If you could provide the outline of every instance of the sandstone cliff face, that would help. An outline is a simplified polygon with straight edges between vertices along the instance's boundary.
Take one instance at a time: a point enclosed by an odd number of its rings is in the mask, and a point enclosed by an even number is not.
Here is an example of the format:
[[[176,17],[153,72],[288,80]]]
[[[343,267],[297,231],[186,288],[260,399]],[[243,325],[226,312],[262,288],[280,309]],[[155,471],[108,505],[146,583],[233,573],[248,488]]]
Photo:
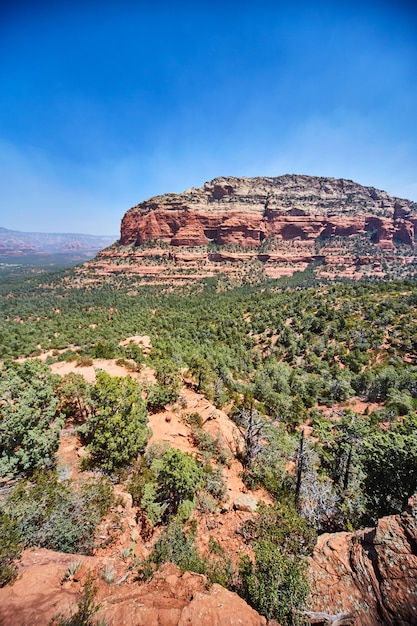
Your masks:
[[[333,614],[342,611],[352,611],[356,616],[355,624],[362,626],[375,626],[380,623],[389,626],[399,625],[404,626],[417,624],[417,495],[410,499],[408,510],[400,515],[382,518],[374,529],[370,528],[352,533],[325,534],[320,536],[310,563],[310,576],[312,583],[313,592],[309,607],[315,610]]]
[[[119,242],[100,252],[95,259],[78,268],[79,282],[106,279],[111,276],[129,275],[142,284],[186,284],[222,274],[232,283],[255,282],[289,276],[314,264],[312,270],[319,279],[384,277],[393,278],[416,278],[417,203],[391,197],[387,193],[346,180],[294,175],[286,175],[275,178],[218,178],[197,189],[191,189],[181,194],[170,193],[147,200],[129,210],[123,217]]]
[[[203,187],[189,190],[181,194],[170,193],[147,200],[129,210],[122,219],[120,243],[140,245],[151,240],[160,240],[172,246],[202,246],[212,242],[221,245],[236,244],[247,247],[260,246],[265,239],[272,237],[285,241],[296,239],[308,241],[335,236],[347,236],[371,232],[374,241],[384,248],[391,248],[395,241],[413,245],[416,236],[417,216],[417,203],[391,197],[386,192],[362,186],[348,180],[296,175],[287,175],[274,178],[245,178],[221,177],[207,183]]]

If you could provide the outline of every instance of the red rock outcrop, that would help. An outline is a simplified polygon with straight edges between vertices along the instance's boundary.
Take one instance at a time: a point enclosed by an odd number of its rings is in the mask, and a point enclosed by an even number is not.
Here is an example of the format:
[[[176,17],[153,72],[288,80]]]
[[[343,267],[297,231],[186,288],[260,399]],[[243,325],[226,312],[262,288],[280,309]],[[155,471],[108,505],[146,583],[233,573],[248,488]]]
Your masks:
[[[147,200],[127,211],[122,220],[120,241],[99,253],[94,260],[76,269],[82,284],[113,275],[132,275],[143,284],[181,284],[223,274],[232,282],[254,282],[291,275],[297,271],[304,271],[311,263],[318,278],[328,279],[341,278],[357,279],[372,276],[417,277],[417,269],[414,251],[417,232],[417,203],[391,197],[387,193],[346,180],[293,175],[286,175],[275,178],[217,178],[197,189],[191,189],[181,194],[170,193]]]
[[[394,241],[398,241],[412,245],[415,239],[417,218],[417,205],[412,202],[391,197],[387,193],[346,180],[296,175],[287,175],[275,178],[217,178],[200,188],[191,189],[181,194],[170,193],[147,200],[129,210],[122,219],[120,245],[134,244],[139,245],[151,240],[159,240],[173,246],[203,246],[211,242],[221,245],[236,244],[249,247],[258,247],[266,238],[273,237],[283,240],[314,240],[319,237],[346,236],[371,232],[374,240],[383,248],[392,247]]]
[[[96,602],[101,605],[97,617],[110,626],[204,626],[266,626],[267,620],[261,616],[236,594],[214,583],[208,590],[206,577],[188,572],[182,574],[178,568],[171,564],[164,565],[151,581],[142,584],[124,576],[113,584],[105,583],[102,576],[103,568],[110,565],[116,572],[117,560],[63,554],[43,549],[25,551],[19,566],[19,577],[13,586],[0,589],[0,623],[5,626],[47,626],[53,616],[59,613],[66,616],[74,612],[88,574],[92,574],[97,592]],[[83,561],[82,569],[72,578],[63,583],[70,564],[78,561]]]
[[[370,528],[352,533],[321,534],[310,562],[310,574],[313,592],[309,605],[311,609],[332,614],[342,611],[353,612],[356,616],[355,624],[362,626],[375,626],[379,624],[390,626],[398,625],[405,626],[417,624],[417,495],[410,499],[408,509],[400,515],[386,517],[379,520],[375,528]]]

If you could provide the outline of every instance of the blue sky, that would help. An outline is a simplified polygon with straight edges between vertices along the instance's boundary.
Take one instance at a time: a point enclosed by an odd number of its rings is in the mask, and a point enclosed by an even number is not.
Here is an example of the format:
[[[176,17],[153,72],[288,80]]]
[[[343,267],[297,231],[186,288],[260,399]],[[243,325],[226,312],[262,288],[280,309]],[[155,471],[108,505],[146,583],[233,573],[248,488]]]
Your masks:
[[[117,234],[124,211],[148,197],[171,191],[179,192],[221,175],[249,176],[297,173],[347,178],[417,201],[417,12],[411,3],[402,0],[297,2],[228,0],[167,2],[68,0],[27,2],[15,0],[0,8],[0,227],[28,231]]]

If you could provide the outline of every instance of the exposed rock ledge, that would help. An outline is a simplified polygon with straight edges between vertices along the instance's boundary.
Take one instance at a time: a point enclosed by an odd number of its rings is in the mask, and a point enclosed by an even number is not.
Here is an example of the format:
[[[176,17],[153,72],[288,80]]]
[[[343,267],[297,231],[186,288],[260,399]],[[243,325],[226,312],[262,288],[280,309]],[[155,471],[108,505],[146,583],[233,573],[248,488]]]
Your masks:
[[[96,619],[104,619],[109,626],[232,626],[266,626],[267,620],[261,616],[237,595],[216,584],[207,589],[207,581],[204,576],[187,572],[182,575],[177,567],[171,564],[164,565],[151,581],[141,584],[125,576],[120,579],[123,583],[105,584],[102,574],[105,567],[116,568],[118,560],[63,554],[47,550],[26,550],[19,566],[19,577],[13,586],[0,589],[0,624],[7,626],[48,626],[53,615],[73,613],[89,571],[94,575],[94,584],[98,589],[97,600],[101,606]],[[69,565],[78,561],[83,562],[83,567],[73,579],[63,583]],[[270,621],[271,626],[278,623]]]
[[[120,245],[139,244],[158,239],[173,246],[204,246],[211,242],[221,245],[236,244],[243,246],[260,246],[265,239],[272,237],[283,240],[301,239],[306,241],[335,236],[347,236],[365,233],[372,233],[373,240],[384,248],[391,248],[396,241],[412,245],[415,240],[417,224],[417,204],[389,196],[386,192],[363,186],[348,180],[296,175],[287,175],[274,178],[259,177],[255,178],[219,177],[199,188],[193,188],[181,194],[171,193],[149,199],[130,209],[122,219]]]
[[[393,626],[417,625],[417,494],[409,502],[407,510],[400,515],[385,517],[379,520],[375,528],[370,528],[352,533],[323,534],[319,539],[310,563],[310,576],[314,591],[308,607],[314,610],[335,613],[342,611],[353,612],[356,616],[355,625],[360,626],[374,626],[381,624]]]

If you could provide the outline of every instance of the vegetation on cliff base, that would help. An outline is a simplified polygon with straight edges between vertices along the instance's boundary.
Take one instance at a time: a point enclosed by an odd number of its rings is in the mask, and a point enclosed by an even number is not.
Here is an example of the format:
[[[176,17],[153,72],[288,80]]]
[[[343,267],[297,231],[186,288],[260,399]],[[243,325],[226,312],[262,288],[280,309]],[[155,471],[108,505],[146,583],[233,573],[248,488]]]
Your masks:
[[[15,563],[20,556],[22,548],[22,542],[16,522],[4,511],[0,511],[0,587],[6,586],[14,581],[17,576],[17,569]]]

